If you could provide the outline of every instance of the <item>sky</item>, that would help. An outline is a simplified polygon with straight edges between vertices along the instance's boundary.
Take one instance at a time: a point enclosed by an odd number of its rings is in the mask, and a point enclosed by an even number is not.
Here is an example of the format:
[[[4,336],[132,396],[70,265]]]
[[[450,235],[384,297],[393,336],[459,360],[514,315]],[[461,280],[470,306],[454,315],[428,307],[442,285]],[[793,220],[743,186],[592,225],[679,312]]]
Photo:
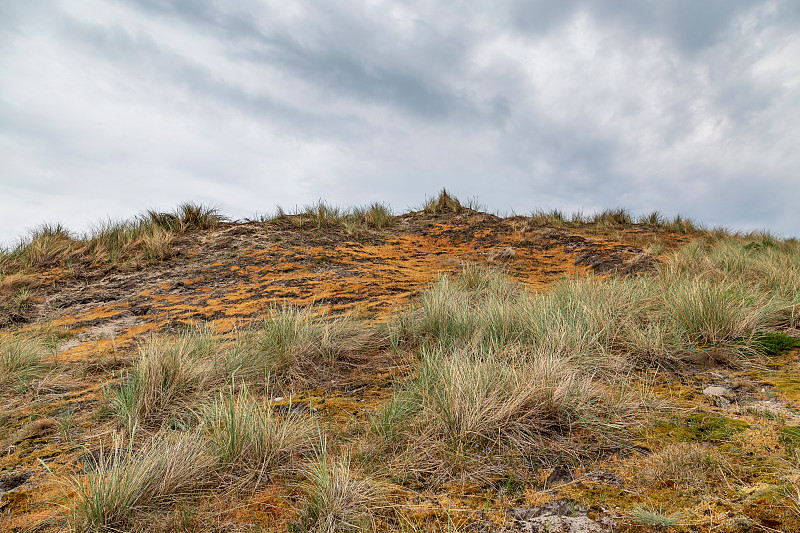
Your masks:
[[[321,200],[344,207],[383,201],[399,213],[418,207],[444,187],[463,200],[475,199],[493,213],[525,215],[537,209],[590,212],[619,206],[641,215],[655,210],[738,231],[765,229],[786,237],[800,235],[800,4],[795,0],[563,0],[290,2],[266,0],[31,0],[0,3],[0,245],[8,247],[41,222],[59,222],[80,233],[103,221],[129,218],[148,209],[170,210],[185,200],[216,206],[235,220],[273,212],[278,204],[288,211]]]

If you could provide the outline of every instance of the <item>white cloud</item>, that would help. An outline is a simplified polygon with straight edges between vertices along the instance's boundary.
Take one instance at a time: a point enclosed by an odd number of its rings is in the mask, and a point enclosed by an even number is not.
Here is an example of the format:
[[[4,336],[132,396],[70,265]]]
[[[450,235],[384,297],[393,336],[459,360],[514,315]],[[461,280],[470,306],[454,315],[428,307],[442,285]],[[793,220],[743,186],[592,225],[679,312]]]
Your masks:
[[[344,205],[382,199],[403,210],[446,186],[465,196],[474,196],[493,209],[526,212],[538,207],[588,210],[624,205],[639,213],[658,209],[740,229],[767,227],[788,234],[800,235],[800,223],[789,206],[798,204],[796,139],[800,133],[800,66],[792,59],[800,53],[800,38],[794,30],[800,14],[790,2],[659,2],[652,10],[605,0],[596,2],[532,3],[464,4],[455,9],[445,2],[368,2],[342,9],[310,3],[210,2],[33,3],[0,8],[0,242],[8,242],[41,220],[61,220],[77,230],[100,218],[129,216],[152,206],[166,209],[186,199],[218,204],[235,216],[249,216],[282,205],[292,207],[323,197]]]

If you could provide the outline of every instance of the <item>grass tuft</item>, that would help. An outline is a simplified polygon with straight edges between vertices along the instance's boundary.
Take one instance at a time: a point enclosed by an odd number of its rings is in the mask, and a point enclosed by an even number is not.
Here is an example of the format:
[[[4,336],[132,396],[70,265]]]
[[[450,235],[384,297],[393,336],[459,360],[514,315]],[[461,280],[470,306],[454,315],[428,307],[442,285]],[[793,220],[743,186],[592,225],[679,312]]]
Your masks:
[[[615,227],[633,224],[634,220],[630,213],[626,210],[622,208],[615,208],[617,209],[606,210],[594,215],[592,222],[602,227]]]
[[[378,230],[382,230],[394,224],[395,218],[388,206],[380,203],[374,203],[367,207],[356,208],[349,212],[344,218],[344,224],[349,233],[354,233],[365,227]]]
[[[167,507],[178,501],[194,497],[208,482],[213,471],[213,459],[207,454],[204,440],[195,434],[157,434],[146,442],[141,448],[134,450],[132,444],[124,445],[120,438],[116,438],[108,455],[102,449],[99,459],[93,460],[86,475],[72,478],[71,483],[75,491],[73,513],[74,529],[78,531],[116,531],[127,526],[141,513]]]
[[[221,214],[218,208],[206,206],[190,202],[186,202],[179,205],[174,212],[158,212],[150,209],[138,219],[144,225],[152,225],[168,232],[179,233],[190,230],[204,230],[213,229],[228,219]]]
[[[338,360],[356,358],[372,349],[384,344],[377,329],[368,327],[363,322],[350,314],[329,318],[323,308],[274,307],[265,319],[251,330],[247,338],[246,360],[242,361],[238,375],[254,377],[267,375],[280,381],[291,381],[298,384],[312,382],[322,366],[331,364]]]
[[[637,462],[637,479],[644,485],[663,487],[678,487],[684,489],[699,491],[726,481],[729,476],[733,473],[732,468],[715,449],[707,445],[696,443],[675,443],[667,446],[663,449],[649,456],[642,461]]]
[[[637,506],[630,512],[630,517],[634,523],[640,524],[652,527],[666,528],[679,526],[684,514],[678,512],[667,514],[663,511],[650,509],[641,506]]]
[[[0,394],[5,394],[9,392],[24,392],[33,380],[42,378],[48,373],[52,366],[45,358],[53,352],[42,337],[20,333],[9,333],[0,336]]]
[[[33,229],[27,237],[22,239],[13,249],[0,255],[0,273],[11,273],[31,270],[62,261],[69,255],[74,243],[73,235],[63,226],[59,223],[45,224]]]
[[[222,393],[216,401],[206,407],[204,414],[204,425],[209,433],[215,455],[226,476],[230,477],[238,486],[268,482],[275,472],[287,473],[300,458],[309,454],[313,448],[313,438],[319,433],[315,423],[293,413],[278,418],[267,405],[260,404],[251,397],[245,386],[236,396],[231,389],[227,395]]]
[[[462,212],[466,209],[458,199],[450,195],[446,189],[442,189],[438,197],[427,200],[422,210],[427,214],[436,215],[450,213],[457,214]]]
[[[615,419],[617,407],[603,391],[560,359],[528,353],[502,354],[465,350],[424,349],[418,378],[406,389],[397,393],[373,421],[373,430],[382,438],[387,449],[406,450],[404,468],[412,474],[444,479],[465,476],[477,482],[489,481],[508,474],[515,461],[535,450],[546,453],[549,439],[552,450],[560,449],[555,441],[582,428],[602,433],[604,424]]]
[[[192,203],[183,203],[173,213],[162,213],[151,210],[131,220],[123,221],[102,221],[94,225],[86,235],[75,236],[60,224],[46,224],[34,229],[27,238],[23,238],[14,249],[0,253],[0,274],[4,274],[87,263],[91,265],[116,265],[121,264],[137,266],[143,262],[158,261],[170,258],[172,254],[171,244],[175,236],[186,231],[198,229],[213,229],[226,219],[218,209]]]
[[[305,481],[302,486],[306,496],[305,507],[302,519],[302,525],[305,530],[323,533],[332,533],[344,531],[364,531],[374,529],[373,513],[379,502],[379,493],[374,483],[367,479],[355,477],[349,456],[334,459],[323,452],[317,460],[306,467],[304,471]]]
[[[139,358],[135,365],[124,377],[118,388],[112,388],[110,392],[110,403],[119,418],[130,430],[138,425],[152,426],[167,419],[172,415],[182,411],[181,407],[189,407],[199,398],[219,388],[226,379],[230,369],[226,365],[219,339],[215,338],[208,329],[190,331],[175,337],[152,337],[139,344]]]

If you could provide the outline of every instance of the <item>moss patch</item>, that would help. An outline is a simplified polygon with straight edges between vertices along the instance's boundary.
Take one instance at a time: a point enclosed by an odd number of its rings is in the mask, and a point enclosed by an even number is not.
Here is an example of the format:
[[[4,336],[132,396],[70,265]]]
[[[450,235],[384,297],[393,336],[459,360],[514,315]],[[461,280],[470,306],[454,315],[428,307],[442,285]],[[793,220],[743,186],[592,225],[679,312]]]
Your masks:
[[[683,419],[659,425],[657,429],[657,433],[672,440],[694,442],[716,442],[727,441],[734,435],[750,427],[748,423],[744,421],[728,418],[715,413],[694,413]]]
[[[779,431],[779,439],[786,449],[788,454],[792,455],[800,451],[800,426],[784,426]]]
[[[777,333],[766,333],[755,339],[755,347],[767,355],[779,355],[800,347],[800,339],[790,336],[783,332]]]

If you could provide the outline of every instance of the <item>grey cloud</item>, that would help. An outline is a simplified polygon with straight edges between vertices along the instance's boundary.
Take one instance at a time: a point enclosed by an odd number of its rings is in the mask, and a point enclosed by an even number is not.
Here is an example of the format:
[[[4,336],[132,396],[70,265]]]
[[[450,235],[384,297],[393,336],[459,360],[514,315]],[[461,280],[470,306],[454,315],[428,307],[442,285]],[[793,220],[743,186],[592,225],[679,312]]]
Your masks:
[[[333,97],[342,97],[390,105],[402,112],[409,112],[426,119],[446,119],[451,113],[454,106],[458,104],[458,98],[452,94],[435,87],[433,82],[428,82],[418,74],[406,72],[377,65],[367,65],[334,48],[319,50],[304,49],[295,42],[289,40],[279,43],[273,41],[272,51],[262,54],[254,54],[250,56],[269,60],[282,66],[302,79],[307,80],[317,85]]]
[[[467,115],[474,115],[477,111],[451,91],[439,84],[437,74],[418,69],[404,68],[380,56],[367,60],[361,52],[370,52],[383,37],[378,27],[370,28],[368,24],[354,22],[348,13],[343,13],[330,6],[315,6],[314,18],[324,24],[324,28],[334,27],[335,31],[321,39],[316,35],[301,34],[294,36],[290,29],[278,28],[267,29],[257,26],[244,12],[230,13],[203,2],[189,2],[177,1],[166,3],[139,0],[134,3],[148,10],[200,24],[204,28],[226,38],[234,39],[242,44],[242,50],[232,53],[234,57],[281,66],[301,79],[318,86],[331,97],[361,100],[392,106],[403,112],[410,112],[424,119],[446,119],[458,107]],[[436,42],[427,53],[438,48],[443,60],[451,63],[441,67],[453,67],[454,54],[446,52],[453,48],[444,42]]]
[[[68,34],[73,43],[81,46],[84,53],[99,55],[111,66],[120,70],[122,76],[129,76],[138,81],[148,80],[155,86],[162,85],[171,90],[178,90],[192,97],[193,106],[200,108],[201,112],[224,115],[234,113],[253,119],[260,118],[268,126],[288,134],[306,137],[327,136],[345,136],[350,130],[354,135],[361,122],[358,117],[327,111],[323,113],[304,110],[277,100],[266,94],[254,94],[246,90],[234,80],[226,79],[215,74],[202,64],[171,51],[162,46],[150,35],[132,32],[120,27],[103,27],[70,20],[65,23],[65,38]]]
[[[583,2],[579,0],[565,0],[554,2],[547,0],[520,0],[512,3],[510,7],[509,16],[517,29],[537,35],[546,33],[560,28]]]
[[[567,0],[552,2],[547,0],[529,1],[522,0],[514,3],[510,12],[519,30],[539,34],[557,30],[579,10],[584,10],[607,23],[618,24],[620,32],[629,32],[640,37],[656,34],[671,41],[683,52],[692,53],[705,49],[717,42],[734,17],[746,9],[759,4],[751,0],[706,0],[699,2],[692,0],[676,0],[669,2],[658,0]]]
[[[300,4],[303,16],[284,16],[285,5],[241,2],[121,0],[88,16],[59,4],[23,4],[0,7],[0,64],[8,74],[0,82],[0,208],[0,242],[45,218],[65,216],[72,227],[88,218],[119,217],[155,205],[165,208],[188,198],[222,205],[232,216],[250,216],[280,203],[289,208],[324,197],[344,205],[382,199],[400,209],[417,206],[444,185],[463,197],[475,196],[489,208],[525,213],[536,207],[588,210],[622,205],[636,211],[682,212],[708,223],[744,227],[769,226],[800,234],[799,222],[780,199],[798,203],[795,170],[800,162],[791,141],[798,135],[797,66],[778,55],[783,46],[797,45],[798,8],[794,2],[565,0],[561,2],[440,3]],[[48,72],[25,67],[43,59],[59,69],[58,86]],[[570,24],[578,12],[586,14],[579,29]],[[582,45],[597,49],[582,57]]]

